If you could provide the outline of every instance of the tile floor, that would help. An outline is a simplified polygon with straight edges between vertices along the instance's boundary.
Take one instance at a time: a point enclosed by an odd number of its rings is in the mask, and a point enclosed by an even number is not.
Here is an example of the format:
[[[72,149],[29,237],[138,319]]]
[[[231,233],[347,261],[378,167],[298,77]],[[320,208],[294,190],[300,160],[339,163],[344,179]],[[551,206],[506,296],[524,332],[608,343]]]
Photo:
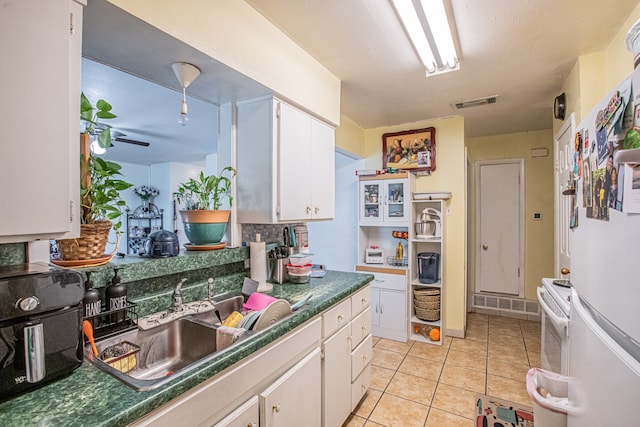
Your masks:
[[[540,322],[474,313],[469,313],[466,339],[446,337],[441,347],[414,341],[403,343],[385,339],[374,338],[370,389],[343,427],[408,426],[425,427],[472,426],[475,412],[475,395],[479,393],[532,406],[525,385],[525,376],[529,368],[540,366]]]

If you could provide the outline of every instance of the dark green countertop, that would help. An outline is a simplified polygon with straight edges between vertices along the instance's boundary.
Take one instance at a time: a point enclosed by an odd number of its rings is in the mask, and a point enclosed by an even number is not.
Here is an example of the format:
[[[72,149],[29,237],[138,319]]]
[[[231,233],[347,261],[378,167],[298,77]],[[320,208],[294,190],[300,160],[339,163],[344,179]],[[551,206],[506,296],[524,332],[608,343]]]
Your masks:
[[[230,348],[218,357],[154,391],[138,392],[86,362],[68,377],[0,404],[0,426],[62,426],[66,427],[83,426],[123,426],[132,422],[252,354],[363,287],[373,279],[373,275],[367,274],[329,271],[323,279],[311,279],[310,284],[298,285],[287,284],[275,286],[269,294],[295,302],[308,293],[314,293],[307,309]]]

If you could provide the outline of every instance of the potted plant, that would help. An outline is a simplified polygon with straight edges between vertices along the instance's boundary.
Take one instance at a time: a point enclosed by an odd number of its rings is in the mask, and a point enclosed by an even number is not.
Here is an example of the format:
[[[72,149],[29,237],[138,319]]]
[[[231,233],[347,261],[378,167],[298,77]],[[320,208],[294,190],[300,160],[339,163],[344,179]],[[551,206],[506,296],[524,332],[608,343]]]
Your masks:
[[[223,238],[230,215],[230,210],[223,210],[219,209],[223,200],[228,198],[231,207],[233,199],[230,193],[231,185],[231,180],[235,175],[236,171],[230,165],[221,170],[219,176],[211,175],[205,176],[204,172],[199,173],[198,179],[191,178],[186,182],[180,184],[174,196],[180,204],[184,202],[185,209],[180,212],[187,238],[192,245],[205,245],[218,244]],[[229,172],[231,176],[223,176]]]
[[[120,197],[120,192],[131,187],[131,184],[119,178],[121,166],[114,162],[91,156],[89,147],[91,135],[97,133],[97,141],[100,146],[106,149],[111,145],[110,127],[98,124],[98,119],[111,119],[117,117],[111,112],[112,106],[101,98],[94,108],[85,95],[81,93],[81,105],[80,118],[85,124],[85,129],[81,134],[80,185],[81,207],[80,206],[81,229],[79,238],[58,240],[58,248],[62,260],[88,260],[104,257],[104,252],[111,227],[115,230],[118,240],[116,244],[116,250],[122,233],[122,222],[118,220],[122,214],[122,209],[127,203]]]

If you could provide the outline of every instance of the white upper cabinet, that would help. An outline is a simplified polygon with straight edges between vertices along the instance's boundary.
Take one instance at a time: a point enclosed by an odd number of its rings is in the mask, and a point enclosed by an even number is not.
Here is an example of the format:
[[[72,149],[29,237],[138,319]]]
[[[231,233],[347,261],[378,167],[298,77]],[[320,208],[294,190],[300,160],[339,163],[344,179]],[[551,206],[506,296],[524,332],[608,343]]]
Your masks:
[[[409,221],[409,182],[406,178],[408,174],[398,174],[402,178],[389,178],[391,175],[361,176],[359,182],[359,221],[360,225],[396,225],[407,226]]]
[[[0,108],[1,141],[0,146],[0,197],[3,201],[2,218],[0,222],[0,243],[17,242],[60,237],[71,237],[79,235],[79,109],[80,67],[83,3],[67,0],[7,0],[3,4],[0,20],[0,53],[4,59],[0,87],[3,98]]]
[[[237,107],[237,196],[235,202],[238,208],[238,222],[243,223],[283,223],[316,220],[333,219],[335,211],[335,141],[334,128],[291,106],[274,98],[268,98],[239,103]]]

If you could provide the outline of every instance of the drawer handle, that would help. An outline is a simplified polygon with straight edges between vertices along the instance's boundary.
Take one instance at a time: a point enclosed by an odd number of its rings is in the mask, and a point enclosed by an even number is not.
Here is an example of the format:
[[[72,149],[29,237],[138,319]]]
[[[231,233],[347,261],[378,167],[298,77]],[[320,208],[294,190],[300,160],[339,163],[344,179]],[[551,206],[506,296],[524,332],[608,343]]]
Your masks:
[[[365,332],[366,332],[367,328],[367,326],[365,325],[362,326],[362,331]]]
[[[279,413],[281,408],[280,404],[276,404],[272,406],[272,410],[273,410],[277,413]]]
[[[366,391],[367,388],[365,384],[361,384],[361,389],[363,392]]]
[[[366,361],[367,359],[367,355],[363,355],[362,358],[363,361]]]
[[[341,313],[340,315],[337,316],[339,317],[337,317],[339,321],[341,321],[345,318],[344,317]]]
[[[350,341],[352,341],[353,337],[351,336],[347,336],[347,340]]]
[[[366,305],[368,302],[367,298],[362,298],[361,301],[363,305]]]

